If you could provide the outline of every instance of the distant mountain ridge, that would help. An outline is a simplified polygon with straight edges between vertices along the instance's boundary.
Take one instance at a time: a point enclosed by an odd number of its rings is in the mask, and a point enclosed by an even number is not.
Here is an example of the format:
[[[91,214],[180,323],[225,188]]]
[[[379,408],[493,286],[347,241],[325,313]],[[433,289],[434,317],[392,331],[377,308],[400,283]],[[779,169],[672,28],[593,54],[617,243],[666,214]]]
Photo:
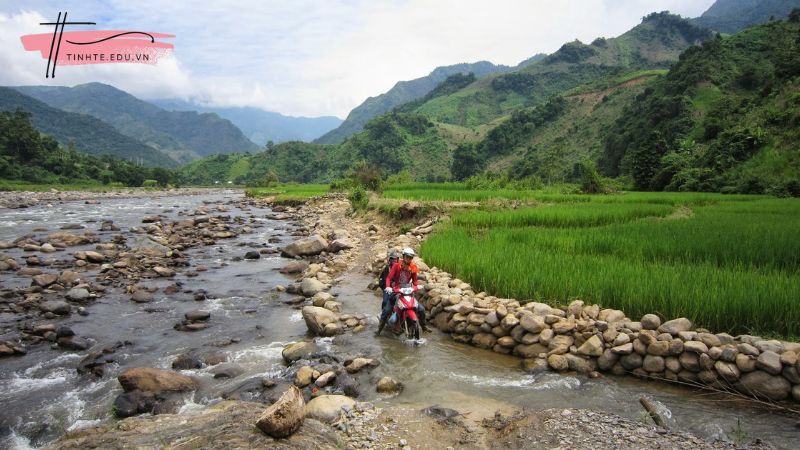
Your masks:
[[[151,101],[156,105],[168,110],[177,111],[191,110],[209,113],[215,113],[228,120],[241,129],[244,134],[254,143],[262,147],[269,141],[276,143],[298,140],[309,142],[338,127],[343,121],[335,116],[307,117],[295,117],[251,107],[209,107],[199,106],[192,103],[177,99],[164,99]]]
[[[364,126],[370,119],[390,111],[396,107],[424,96],[452,75],[473,73],[477,79],[490,74],[512,71],[513,67],[493,64],[487,61],[481,61],[476,63],[467,63],[438,67],[427,76],[407,81],[399,81],[388,91],[375,97],[370,97],[350,112],[344,122],[337,128],[327,133],[313,142],[327,144],[339,143],[356,132],[363,130]],[[523,62],[524,65],[539,59],[545,55],[538,55]]]
[[[229,121],[211,113],[198,113],[194,111],[168,111],[150,103],[146,102],[112,86],[99,83],[89,83],[72,87],[22,86],[13,88],[51,106],[65,111],[90,115],[111,125],[121,133],[138,140],[166,154],[179,163],[183,163],[199,158],[219,153],[258,152],[261,148],[246,138],[242,132]]]
[[[731,34],[736,33],[750,26],[767,22],[771,19],[785,19],[793,8],[800,8],[800,0],[717,0],[712,6],[699,17],[691,20],[694,24],[717,31]]]
[[[66,148],[72,143],[78,151],[93,155],[111,155],[149,166],[174,167],[178,164],[168,156],[138,140],[120,133],[116,128],[92,116],[64,111],[50,106],[36,99],[21,93],[17,90],[6,87],[0,87],[0,110],[13,111],[20,109],[31,114],[31,121],[35,128],[42,133],[50,135]]]

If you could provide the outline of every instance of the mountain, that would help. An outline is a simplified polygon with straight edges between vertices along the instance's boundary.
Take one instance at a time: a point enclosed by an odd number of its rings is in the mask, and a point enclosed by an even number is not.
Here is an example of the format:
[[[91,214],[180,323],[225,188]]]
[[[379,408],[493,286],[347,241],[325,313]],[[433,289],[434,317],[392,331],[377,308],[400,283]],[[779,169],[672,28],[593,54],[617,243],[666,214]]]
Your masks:
[[[575,41],[563,45],[559,50],[539,61],[512,72],[487,76],[452,94],[436,98],[418,107],[414,111],[435,121],[471,129],[508,115],[517,109],[541,105],[552,96],[589,82],[607,77],[616,77],[635,70],[665,69],[678,60],[679,54],[687,48],[711,38],[712,34],[707,30],[696,27],[680,17],[666,13],[653,13],[644,18],[642,23],[618,37],[609,39],[599,38],[588,44]]]
[[[211,113],[199,113],[192,111],[167,111],[150,103],[141,100],[115,87],[99,83],[89,83],[72,87],[27,86],[15,87],[18,91],[35,98],[53,107],[71,112],[91,115],[111,125],[121,132],[167,154],[175,160],[182,163],[202,157],[218,153],[251,152],[260,151],[260,147],[247,139],[238,128],[229,121]]]
[[[221,117],[230,121],[239,128],[253,142],[262,147],[269,141],[276,143],[291,141],[304,141],[309,142],[338,127],[343,121],[335,116],[307,117],[295,117],[251,107],[232,107],[228,108],[214,107],[204,107],[176,99],[154,100],[153,103],[167,110],[178,111],[196,110],[200,112],[215,113]]]
[[[719,32],[733,34],[753,25],[766,23],[775,19],[782,19],[788,16],[792,9],[800,7],[800,0],[718,0],[698,18],[692,19],[693,23]]]
[[[401,81],[395,84],[393,88],[386,92],[375,97],[370,97],[351,111],[345,121],[337,128],[327,133],[314,141],[315,143],[332,144],[339,143],[353,134],[362,130],[364,126],[370,119],[390,111],[394,108],[405,103],[421,98],[452,75],[472,73],[478,78],[494,73],[511,71],[511,67],[493,64],[485,61],[469,64],[465,63],[436,68],[427,76],[408,81]],[[528,64],[544,55],[538,56],[522,62]]]
[[[7,87],[0,87],[0,110],[7,111],[23,110],[31,114],[31,121],[37,130],[54,138],[63,146],[73,145],[81,152],[94,155],[110,155],[151,166],[168,167],[176,167],[176,162],[168,156],[136,139],[122,134],[112,126],[92,116],[69,112],[54,108],[40,101]]]
[[[777,21],[750,28],[726,38],[718,38],[686,51],[667,76],[655,81],[625,109],[605,137],[603,154],[599,161],[601,170],[611,176],[630,176],[638,189],[653,190],[703,190],[800,196],[800,103],[800,10],[791,14],[789,21]]]

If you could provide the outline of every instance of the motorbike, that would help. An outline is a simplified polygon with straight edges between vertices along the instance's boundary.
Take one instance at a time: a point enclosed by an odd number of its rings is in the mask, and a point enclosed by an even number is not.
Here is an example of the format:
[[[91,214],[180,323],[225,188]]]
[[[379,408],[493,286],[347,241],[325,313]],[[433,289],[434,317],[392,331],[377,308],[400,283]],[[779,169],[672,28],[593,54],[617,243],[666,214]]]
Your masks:
[[[407,339],[412,340],[419,340],[420,334],[420,328],[416,310],[417,306],[417,300],[414,295],[414,289],[410,286],[405,286],[400,288],[396,294],[396,298],[394,308],[395,321],[399,322],[401,328]]]

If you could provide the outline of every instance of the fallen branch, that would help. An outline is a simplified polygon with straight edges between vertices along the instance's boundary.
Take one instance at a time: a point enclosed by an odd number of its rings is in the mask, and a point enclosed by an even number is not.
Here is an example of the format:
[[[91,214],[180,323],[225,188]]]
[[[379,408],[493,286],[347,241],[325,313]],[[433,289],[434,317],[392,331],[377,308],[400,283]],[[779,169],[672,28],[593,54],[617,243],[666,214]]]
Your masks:
[[[638,400],[656,424],[657,425],[665,429],[669,429],[667,425],[663,418],[657,413],[655,406],[647,399],[642,397]]]

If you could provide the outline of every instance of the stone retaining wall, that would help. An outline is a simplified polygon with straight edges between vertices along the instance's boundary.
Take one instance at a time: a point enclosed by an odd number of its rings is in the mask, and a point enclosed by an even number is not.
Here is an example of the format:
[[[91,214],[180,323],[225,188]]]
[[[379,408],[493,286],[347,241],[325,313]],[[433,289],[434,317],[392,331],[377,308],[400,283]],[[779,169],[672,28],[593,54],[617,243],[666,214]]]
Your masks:
[[[418,257],[415,261],[420,268],[425,292],[421,300],[427,311],[428,322],[457,341],[500,353],[523,357],[523,367],[530,372],[552,370],[560,372],[571,371],[592,375],[602,372],[681,383],[729,391],[734,390],[750,396],[771,400],[800,399],[800,344],[744,335],[734,337],[725,333],[714,333],[694,327],[689,319],[679,318],[662,323],[658,316],[649,313],[637,321],[628,318],[622,310],[606,309],[577,300],[563,309],[536,302],[521,304],[518,300],[493,297],[483,292],[475,293],[470,285],[437,268],[430,268]],[[392,248],[417,247],[424,234],[410,233],[394,238]],[[385,262],[386,249],[374,248],[372,270],[378,272]]]

